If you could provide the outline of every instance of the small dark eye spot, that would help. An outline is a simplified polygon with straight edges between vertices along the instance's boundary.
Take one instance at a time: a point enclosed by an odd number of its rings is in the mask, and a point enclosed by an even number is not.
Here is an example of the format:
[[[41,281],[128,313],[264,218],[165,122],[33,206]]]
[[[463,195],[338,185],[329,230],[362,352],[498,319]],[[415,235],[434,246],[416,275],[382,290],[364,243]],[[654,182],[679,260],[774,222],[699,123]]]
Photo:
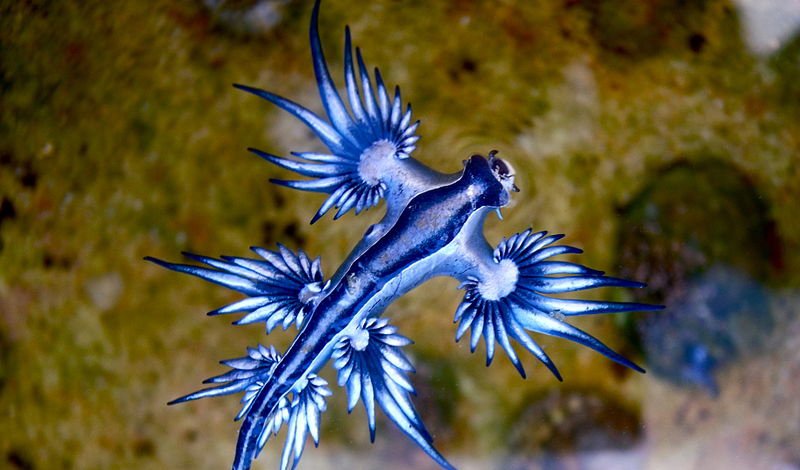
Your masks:
[[[504,161],[500,159],[494,159],[492,162],[492,170],[502,177],[506,177],[510,176],[510,170]]]

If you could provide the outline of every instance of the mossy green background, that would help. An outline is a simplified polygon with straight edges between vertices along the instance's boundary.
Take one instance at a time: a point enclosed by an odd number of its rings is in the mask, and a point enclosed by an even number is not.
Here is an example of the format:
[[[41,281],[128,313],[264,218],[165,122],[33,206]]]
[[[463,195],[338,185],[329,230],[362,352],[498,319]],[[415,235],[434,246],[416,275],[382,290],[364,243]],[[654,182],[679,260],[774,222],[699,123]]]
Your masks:
[[[203,313],[238,298],[223,289],[165,271],[141,260],[146,254],[176,261],[181,251],[245,256],[250,245],[273,247],[276,241],[321,257],[329,275],[380,211],[307,225],[323,197],[271,186],[266,179],[285,174],[244,151],[248,145],[279,154],[319,147],[302,125],[268,104],[231,88],[233,82],[270,89],[320,111],[306,42],[310,2],[289,2],[279,7],[282,18],[272,29],[243,32],[199,2],[0,1],[0,365],[0,468],[225,468],[230,464],[238,425],[230,420],[239,406],[235,398],[205,400],[171,409],[165,402],[197,388],[203,378],[220,373],[219,359],[241,356],[245,346],[261,342],[286,347],[291,332],[264,337],[261,327],[231,327],[229,318],[208,318]],[[370,65],[378,65],[389,82],[399,84],[422,124],[416,157],[441,171],[457,171],[468,154],[496,149],[515,166],[522,191],[501,222],[491,221],[487,231],[492,242],[529,226],[569,234],[568,241],[586,250],[582,263],[615,273],[618,211],[664,168],[678,161],[722,161],[738,169],[753,182],[781,237],[783,260],[770,282],[788,290],[800,285],[800,79],[798,37],[768,58],[754,56],[745,45],[738,11],[729,0],[665,0],[374,2],[324,1],[320,29],[332,71],[340,78],[344,24],[349,24]],[[461,298],[454,281],[436,280],[389,307],[388,315],[416,344],[409,349],[419,365],[420,413],[430,421],[439,448],[465,468],[499,467],[496,457],[507,452],[508,431],[529,397],[563,386],[599,391],[654,426],[663,421],[646,407],[657,378],[627,374],[589,350],[561,341],[541,340],[567,380],[561,385],[529,357],[526,363],[530,378],[522,381],[504,357],[485,370],[482,358],[453,342],[452,314]],[[342,390],[335,387],[319,448],[305,451],[306,468],[351,464],[359,468],[432,464],[380,421],[377,446],[370,446],[361,412],[346,416]],[[576,323],[624,352],[627,342],[611,318],[590,318]],[[279,445],[271,441],[258,465],[272,469]],[[790,299],[783,307],[793,319],[799,302]]]

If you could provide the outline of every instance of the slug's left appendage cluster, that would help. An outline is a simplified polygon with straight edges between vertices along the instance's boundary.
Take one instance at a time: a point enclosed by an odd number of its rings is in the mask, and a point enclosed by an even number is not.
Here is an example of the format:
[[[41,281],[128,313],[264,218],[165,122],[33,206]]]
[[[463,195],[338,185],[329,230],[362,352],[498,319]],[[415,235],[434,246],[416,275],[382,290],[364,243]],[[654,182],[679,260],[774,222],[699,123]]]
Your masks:
[[[338,208],[334,220],[353,209],[357,214],[377,204],[384,195],[386,184],[380,180],[381,159],[407,159],[415,149],[419,137],[415,133],[420,121],[412,121],[410,104],[403,110],[400,89],[396,86],[393,99],[389,94],[379,70],[375,68],[375,87],[373,85],[360,51],[356,48],[359,73],[357,80],[353,60],[349,27],[345,32],[345,83],[350,112],[345,106],[330,75],[323,53],[318,32],[318,5],[313,11],[310,34],[312,58],[320,96],[329,121],[324,120],[311,111],[287,99],[266,91],[242,85],[235,86],[269,101],[294,115],[310,128],[328,148],[331,153],[291,152],[295,159],[279,157],[256,149],[249,150],[274,164],[315,180],[290,180],[272,179],[274,183],[297,189],[330,194],[312,219],[313,223],[333,208]],[[358,80],[362,84],[359,91]]]
[[[265,323],[267,333],[271,332],[276,326],[281,325],[284,330],[293,324],[300,328],[308,314],[313,308],[324,286],[320,258],[312,260],[302,251],[295,253],[279,243],[277,252],[258,247],[250,248],[263,259],[226,256],[219,259],[188,253],[183,254],[196,262],[205,263],[207,267],[168,262],[150,257],[144,258],[171,270],[186,273],[229,288],[247,295],[247,298],[209,312],[209,316],[234,313],[246,313],[234,324],[241,325],[261,322]]]

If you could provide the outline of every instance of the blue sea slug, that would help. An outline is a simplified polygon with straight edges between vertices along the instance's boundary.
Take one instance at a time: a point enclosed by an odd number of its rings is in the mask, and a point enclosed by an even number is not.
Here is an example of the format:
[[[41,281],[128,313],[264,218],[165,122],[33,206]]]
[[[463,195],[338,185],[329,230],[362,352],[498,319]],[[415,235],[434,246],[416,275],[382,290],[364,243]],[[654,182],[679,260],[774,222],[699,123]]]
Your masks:
[[[308,435],[318,444],[320,419],[331,391],[317,372],[331,361],[338,374],[338,384],[346,389],[350,411],[361,401],[366,411],[370,435],[375,440],[375,405],[443,468],[454,468],[436,449],[411,400],[414,389],[408,375],[415,370],[401,348],[411,342],[380,317],[389,303],[434,276],[450,276],[460,281],[466,294],[455,315],[457,341],[469,331],[472,352],[483,339],[489,365],[499,344],[523,378],[526,374],[510,340],[516,341],[561,380],[557,367],[527,331],[565,338],[593,349],[621,364],[641,372],[641,368],[566,321],[569,316],[657,309],[653,305],[554,298],[554,294],[605,286],[642,287],[641,283],[614,278],[577,264],[551,259],[560,254],[581,253],[577,248],[555,244],[563,236],[527,231],[510,236],[493,249],[482,234],[486,216],[507,205],[516,191],[513,168],[494,151],[465,159],[463,171],[452,175],[435,172],[413,158],[419,121],[412,121],[410,105],[403,109],[398,88],[391,98],[378,69],[372,78],[357,48],[355,70],[349,29],[345,30],[344,70],[347,108],[331,78],[320,43],[317,27],[320,4],[316,1],[311,18],[310,37],[313,66],[327,120],[289,100],[266,91],[240,85],[235,86],[275,104],[307,125],[329,149],[329,153],[293,152],[291,159],[251,149],[269,162],[313,179],[272,181],[291,188],[329,194],[311,222],[336,208],[335,220],[352,209],[357,214],[385,199],[387,211],[381,221],[371,227],[332,277],[325,281],[319,260],[279,245],[276,251],[253,247],[260,259],[237,257],[212,258],[186,254],[201,265],[180,264],[146,258],[171,270],[190,274],[246,294],[244,298],[209,314],[245,313],[235,324],[265,323],[267,333],[280,325],[284,330],[294,324],[300,331],[284,354],[261,345],[249,349],[244,357],[222,362],[232,370],[207,380],[212,386],[170,402],[174,403],[242,392],[241,425],[232,469],[246,470],[271,436],[288,427],[281,460],[281,469],[297,466]]]

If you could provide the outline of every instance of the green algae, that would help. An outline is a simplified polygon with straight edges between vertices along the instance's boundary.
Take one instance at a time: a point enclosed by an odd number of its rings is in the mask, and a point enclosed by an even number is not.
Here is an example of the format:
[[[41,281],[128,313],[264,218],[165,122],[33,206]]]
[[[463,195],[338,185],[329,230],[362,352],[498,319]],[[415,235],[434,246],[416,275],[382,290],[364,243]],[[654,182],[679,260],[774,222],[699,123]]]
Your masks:
[[[530,464],[523,466],[517,461],[522,458],[547,458],[548,454],[561,455],[578,452],[604,451],[631,448],[638,444],[642,438],[641,419],[638,412],[632,411],[614,397],[595,390],[576,389],[565,386],[527,397],[524,407],[515,413],[514,418],[508,425],[508,450],[511,461],[516,461],[516,465],[509,465],[509,468],[529,468]]]
[[[279,153],[318,146],[298,122],[260,101],[231,89],[233,81],[271,89],[318,110],[307,46],[308,4],[287,3],[282,22],[255,35],[231,32],[200,2],[29,1],[0,5],[0,197],[7,202],[0,235],[0,338],[4,338],[0,399],[0,461],[19,467],[107,468],[224,467],[230,463],[237,425],[229,420],[239,405],[233,399],[168,408],[164,404],[218,372],[216,360],[240,356],[245,346],[265,341],[285,348],[291,334],[264,336],[260,328],[232,328],[228,319],[209,319],[202,314],[237,297],[223,290],[162,271],[141,261],[146,254],[175,260],[181,250],[244,255],[249,245],[283,242],[321,256],[328,276],[380,211],[376,209],[351,221],[308,223],[322,198],[270,186],[265,180],[282,173],[244,152],[248,145]],[[796,50],[789,45],[767,66],[744,49],[734,7],[727,1],[709,0],[685,13],[671,8],[688,2],[654,2],[645,8],[675,12],[679,26],[663,34],[647,32],[653,20],[613,0],[590,2],[375,2],[358,6],[325,0],[320,29],[332,69],[340,70],[343,25],[348,21],[370,64],[379,65],[391,83],[397,82],[423,122],[418,157],[438,169],[455,172],[466,155],[496,148],[516,166],[523,192],[502,223],[490,222],[491,240],[527,227],[569,233],[569,242],[587,250],[582,262],[614,272],[617,211],[666,166],[678,160],[704,161],[708,153],[741,169],[756,185],[785,244],[783,281],[796,287],[800,281],[800,177]],[[445,281],[417,290],[388,314],[399,316],[402,333],[416,340],[419,359],[460,371],[446,380],[437,403],[458,385],[467,397],[454,413],[458,436],[446,450],[471,455],[494,452],[469,435],[500,442],[501,428],[491,426],[493,413],[514,414],[529,392],[559,385],[528,358],[529,380],[523,381],[502,357],[487,371],[481,359],[452,344],[450,318],[461,294]],[[618,378],[607,361],[576,346],[543,340],[569,382],[627,394],[642,379]],[[589,319],[577,323],[616,347],[625,345],[610,319]],[[324,432],[321,453],[346,444],[347,432]],[[617,54],[621,39],[636,46],[629,54]],[[346,425],[360,428],[364,423],[350,418]]]
[[[779,234],[775,233],[774,224],[769,218],[768,207],[750,181],[735,168],[723,161],[709,156],[697,159],[695,164],[680,162],[665,170],[626,207],[620,211],[624,225],[620,230],[618,248],[623,276],[649,279],[648,291],[637,292],[637,298],[659,303],[665,302],[672,291],[681,291],[688,280],[715,265],[730,266],[762,282],[779,275],[783,256]]]

